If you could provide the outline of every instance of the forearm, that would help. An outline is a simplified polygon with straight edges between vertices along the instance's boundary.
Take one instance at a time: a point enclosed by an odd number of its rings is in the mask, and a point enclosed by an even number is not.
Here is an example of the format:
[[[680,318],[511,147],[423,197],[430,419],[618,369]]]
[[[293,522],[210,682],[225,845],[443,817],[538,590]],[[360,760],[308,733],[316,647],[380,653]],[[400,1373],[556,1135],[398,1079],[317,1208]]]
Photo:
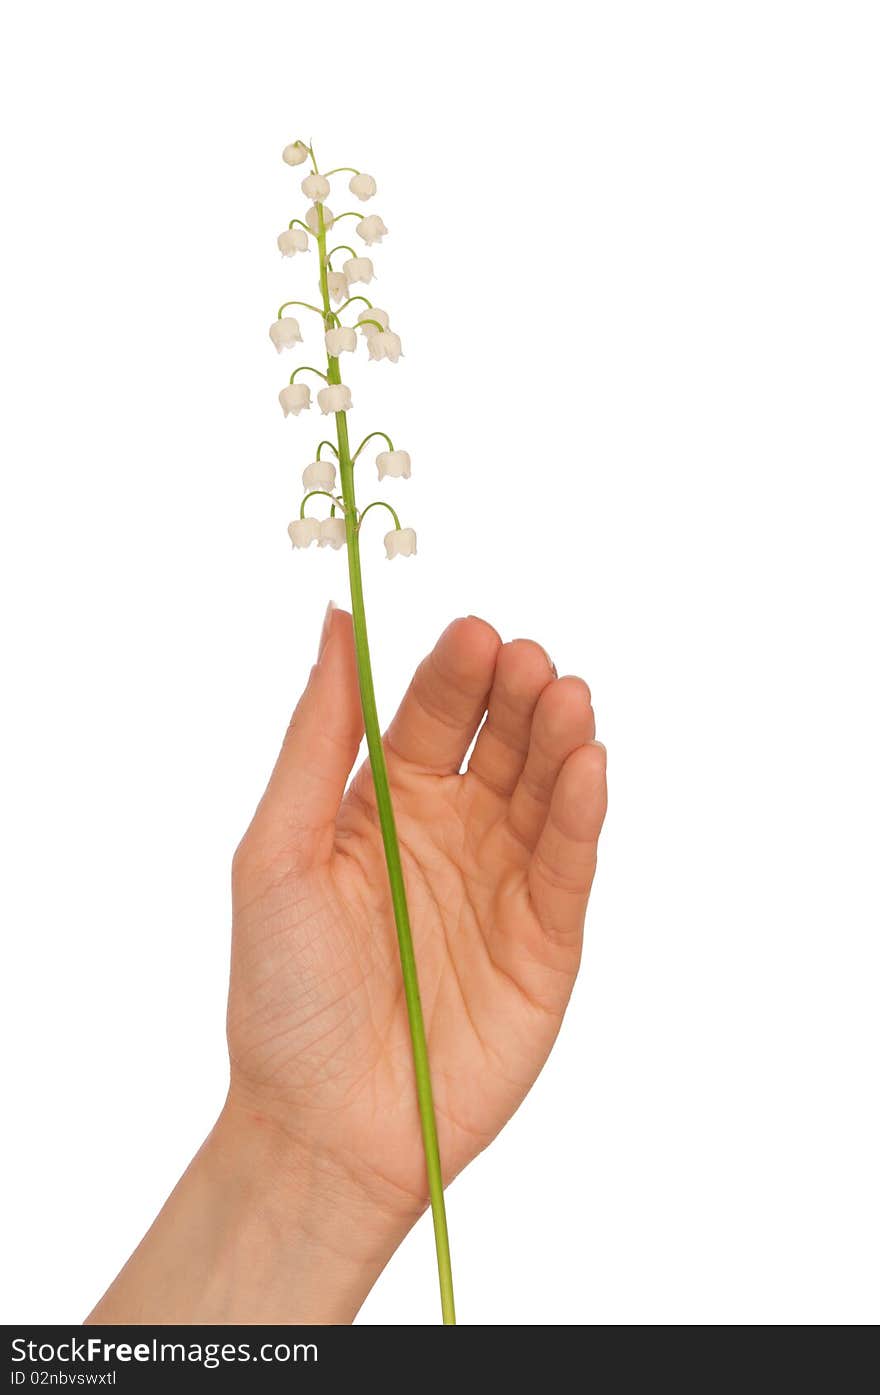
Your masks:
[[[289,1144],[270,1124],[227,1107],[139,1246],[88,1318],[86,1323],[227,1324],[349,1324],[414,1218],[381,1209],[365,1190],[341,1171]]]

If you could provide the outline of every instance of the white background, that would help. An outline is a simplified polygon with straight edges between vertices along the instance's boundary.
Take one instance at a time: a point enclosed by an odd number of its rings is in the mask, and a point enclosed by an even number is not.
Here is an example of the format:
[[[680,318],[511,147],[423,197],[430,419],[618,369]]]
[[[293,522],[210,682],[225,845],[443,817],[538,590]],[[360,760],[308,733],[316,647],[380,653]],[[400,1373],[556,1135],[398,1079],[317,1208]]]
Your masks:
[[[342,554],[292,554],[286,536],[300,468],[312,455],[316,415],[283,421],[275,396],[286,375],[266,336],[279,302],[309,286],[308,262],[281,262],[274,236],[300,208],[299,177],[278,158],[287,140],[314,137],[320,161],[373,171],[390,236],[376,252],[376,301],[392,311],[407,354],[401,365],[353,365],[354,429],[384,426],[414,457],[413,481],[388,488],[420,535],[417,562],[384,562],[378,523],[365,566],[381,707],[389,715],[413,665],[454,614],[482,613],[507,636],[532,635],[592,685],[612,791],[580,980],[556,1053],[519,1115],[448,1194],[461,1321],[474,1323],[862,1322],[876,1320],[878,962],[877,391],[879,306],[877,7],[859,3],[377,4],[61,4],[55,0],[7,18],[0,86],[3,138],[3,795],[4,1320],[79,1321],[125,1259],[212,1122],[224,1095],[229,862],[311,663],[327,598],[346,600]],[[423,1224],[395,1257],[361,1314],[365,1323],[437,1320],[430,1232]]]

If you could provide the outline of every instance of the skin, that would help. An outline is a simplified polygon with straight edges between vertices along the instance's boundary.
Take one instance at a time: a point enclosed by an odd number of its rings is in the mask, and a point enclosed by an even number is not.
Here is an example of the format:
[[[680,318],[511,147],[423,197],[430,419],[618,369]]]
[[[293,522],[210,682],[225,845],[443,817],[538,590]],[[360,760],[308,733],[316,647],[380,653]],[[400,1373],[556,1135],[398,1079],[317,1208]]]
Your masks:
[[[228,1021],[231,1079],[227,1102],[213,1131],[134,1255],[87,1321],[350,1323],[388,1259],[428,1202],[394,925],[369,767],[363,766],[345,791],[362,735],[350,615],[330,607],[310,681],[295,711],[269,785],[233,861],[233,939]],[[470,616],[451,623],[417,671],[385,739],[427,1029],[444,1178],[447,1183],[498,1134],[533,1084],[555,1040],[578,971],[585,914],[606,802],[604,749],[596,740],[590,692],[579,677],[558,678],[543,648],[528,639],[503,643],[489,624]],[[466,771],[461,765],[479,728]]]

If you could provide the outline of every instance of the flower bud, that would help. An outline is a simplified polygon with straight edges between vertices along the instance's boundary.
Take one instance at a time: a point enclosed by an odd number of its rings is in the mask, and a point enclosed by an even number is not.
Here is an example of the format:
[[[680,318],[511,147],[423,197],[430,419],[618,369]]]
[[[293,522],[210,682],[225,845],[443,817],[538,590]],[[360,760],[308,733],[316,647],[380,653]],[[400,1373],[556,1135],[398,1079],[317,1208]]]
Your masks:
[[[389,330],[378,331],[368,338],[368,348],[370,360],[378,360],[385,358],[392,362],[396,363],[401,355],[402,350],[400,337],[395,333]]]
[[[311,404],[310,390],[308,384],[294,383],[283,388],[279,394],[279,401],[282,407],[285,419],[289,414],[298,415],[300,411],[310,408]]]
[[[411,459],[408,452],[400,450],[394,451],[385,451],[378,454],[376,458],[379,481],[385,477],[410,479],[411,469]]]
[[[361,323],[367,321],[377,321],[384,329],[388,329],[390,317],[387,312],[377,307],[367,307],[358,314],[358,321],[363,335],[368,338],[379,332],[375,323]]]
[[[357,339],[354,328],[341,326],[325,331],[325,341],[327,352],[330,356],[338,357],[341,352],[354,351],[356,347]]]
[[[282,317],[275,320],[270,327],[269,332],[270,337],[278,352],[281,353],[283,349],[292,347],[297,343],[303,342],[298,321],[292,317]]]
[[[315,234],[319,234],[318,211],[318,205],[312,204],[305,214],[305,220],[308,226]],[[329,230],[332,226],[334,221],[334,216],[326,205],[320,204],[323,210],[325,230]]]
[[[346,540],[345,522],[343,518],[333,517],[321,521],[318,541],[320,547],[328,546],[337,549],[344,545]]]
[[[377,189],[376,181],[371,175],[364,173],[358,173],[353,176],[349,183],[349,191],[362,201],[366,201],[376,193]]]
[[[301,184],[302,192],[310,199],[315,202],[322,202],[330,194],[330,183],[322,174],[312,173],[305,177]]]
[[[352,406],[350,389],[346,385],[338,384],[331,384],[319,390],[317,396],[318,404],[322,413],[326,415],[333,413],[350,410]]]
[[[327,276],[329,294],[334,301],[341,302],[348,297],[349,289],[347,280],[344,273],[329,271]]]
[[[308,250],[308,233],[302,228],[284,229],[277,239],[277,246],[284,257],[292,257],[298,252],[304,252]]]
[[[333,462],[325,460],[316,460],[305,467],[302,476],[302,480],[304,492],[316,489],[324,489],[329,491],[334,488],[336,480],[336,468]]]
[[[296,166],[302,164],[308,157],[309,152],[307,147],[303,142],[299,140],[287,145],[282,152],[282,158],[284,162],[290,166]]]
[[[373,279],[374,273],[373,263],[369,257],[355,257],[345,261],[343,265],[343,272],[349,285],[355,282],[369,283]]]
[[[416,534],[414,529],[408,527],[393,530],[385,535],[386,556],[390,560],[397,556],[406,557],[416,555]]]
[[[304,548],[309,546],[313,541],[317,541],[320,533],[320,521],[314,518],[302,518],[291,522],[288,526],[288,532],[293,548]]]

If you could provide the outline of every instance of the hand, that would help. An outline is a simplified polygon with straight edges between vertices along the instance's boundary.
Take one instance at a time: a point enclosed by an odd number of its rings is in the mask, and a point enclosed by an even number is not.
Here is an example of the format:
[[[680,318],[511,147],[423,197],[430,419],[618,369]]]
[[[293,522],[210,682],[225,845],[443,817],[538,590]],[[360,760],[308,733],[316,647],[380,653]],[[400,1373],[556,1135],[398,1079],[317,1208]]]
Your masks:
[[[428,1200],[396,936],[370,772],[365,765],[345,792],[363,733],[350,616],[332,609],[325,622],[319,657],[291,723],[267,790],[234,859],[232,972],[228,1016],[232,1083],[221,1118],[142,1243],[90,1317],[91,1322],[350,1322],[382,1268]],[[428,1040],[444,1176],[447,1182],[494,1137],[532,1085],[554,1041],[578,970],[583,920],[605,807],[605,749],[596,742],[589,690],[577,677],[558,679],[542,647],[522,639],[503,645],[492,627],[473,617],[452,622],[418,670],[386,737],[386,753],[406,881]],[[466,773],[460,766],[480,727]]]
[[[480,619],[454,621],[419,668],[386,737],[386,754],[404,867],[429,1046],[444,1177],[447,1182],[492,1139],[521,1102],[540,1070],[557,1034],[578,967],[583,921],[605,806],[605,749],[596,743],[589,689],[578,677],[558,678],[541,646],[523,639],[506,644]],[[271,1119],[309,1149],[357,1178],[380,1204],[413,1216],[426,1206],[427,1194],[396,937],[370,771],[366,763],[344,793],[362,734],[351,623],[347,612],[329,611],[319,659],[292,721],[269,787],[234,860],[232,976],[228,1018],[233,1100]],[[488,707],[488,714],[464,774],[458,771]]]

